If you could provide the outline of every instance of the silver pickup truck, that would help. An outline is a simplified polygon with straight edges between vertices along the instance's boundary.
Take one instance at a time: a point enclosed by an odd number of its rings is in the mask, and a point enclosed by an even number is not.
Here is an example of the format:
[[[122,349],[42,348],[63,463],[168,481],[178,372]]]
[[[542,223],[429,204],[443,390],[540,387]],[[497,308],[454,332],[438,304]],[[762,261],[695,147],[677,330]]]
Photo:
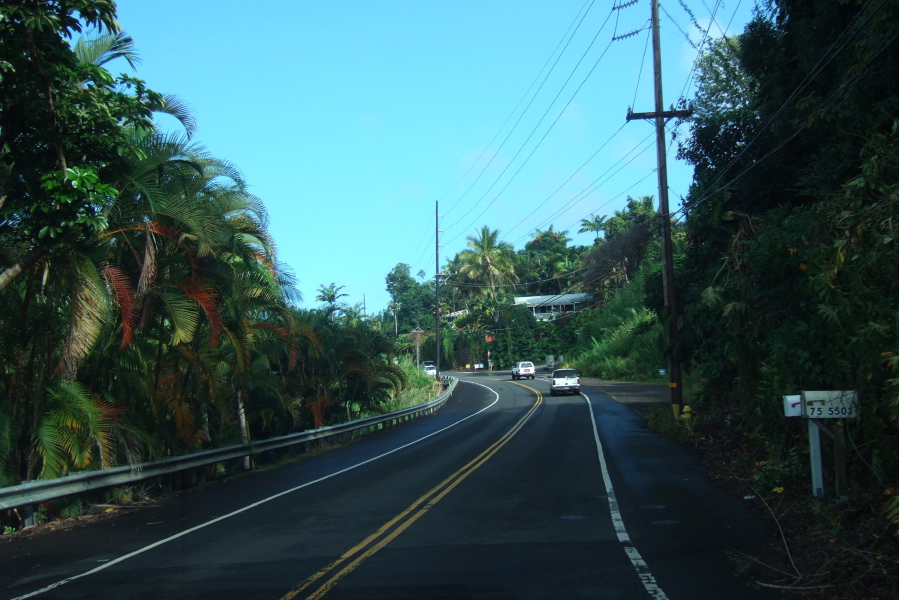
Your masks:
[[[580,394],[580,388],[579,375],[575,369],[558,369],[553,371],[550,380],[550,393],[553,397],[559,393],[563,393]]]

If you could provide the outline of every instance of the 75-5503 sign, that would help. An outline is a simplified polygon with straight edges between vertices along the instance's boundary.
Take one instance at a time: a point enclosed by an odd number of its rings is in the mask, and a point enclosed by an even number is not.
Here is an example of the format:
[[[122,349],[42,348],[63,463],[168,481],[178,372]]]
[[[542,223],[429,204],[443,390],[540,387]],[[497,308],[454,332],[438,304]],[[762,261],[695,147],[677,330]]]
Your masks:
[[[818,419],[837,418],[853,418],[857,417],[858,396],[856,391],[803,391],[802,396],[802,415],[808,418]]]

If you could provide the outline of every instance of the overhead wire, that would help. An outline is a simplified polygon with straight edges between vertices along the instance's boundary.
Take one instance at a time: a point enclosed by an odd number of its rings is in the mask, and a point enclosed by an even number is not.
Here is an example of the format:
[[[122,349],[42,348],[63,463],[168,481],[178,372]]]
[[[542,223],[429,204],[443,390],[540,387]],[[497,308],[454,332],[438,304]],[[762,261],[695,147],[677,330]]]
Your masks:
[[[884,5],[885,0],[872,12],[861,26],[828,58],[830,53],[872,2],[871,0],[858,13],[797,87],[756,135],[737,157],[728,164],[722,172],[707,188],[717,183],[721,178],[724,172],[732,166],[752,143],[756,141],[763,130],[767,128],[787,107],[793,100],[797,94],[807,87],[845,47],[851,40]],[[753,163],[743,169],[725,184],[710,192],[706,192],[695,201],[690,203],[690,209],[694,208],[722,189],[729,186],[757,165],[776,153],[798,135],[806,126],[806,119],[802,119],[802,123],[790,136]],[[810,114],[835,101],[850,84],[854,84],[861,76],[857,75],[843,84],[826,99],[810,110]],[[543,305],[575,289],[581,288],[597,280],[598,277],[590,280],[585,280],[572,284],[562,294],[550,295],[548,300],[540,304]],[[866,68],[899,38],[899,31],[865,62]],[[667,218],[673,218],[679,213],[687,214],[688,206],[683,207],[669,214]],[[659,230],[644,243],[650,243],[661,235],[660,228],[651,228]],[[662,215],[656,215],[655,220],[659,219]]]
[[[568,102],[522,163],[512,176],[497,194],[484,208],[472,222],[469,226],[474,225],[502,194],[508,187],[519,173],[525,166],[566,110],[583,85],[590,76],[608,49],[608,46],[594,65],[594,66],[578,87]],[[449,241],[453,241],[462,234],[460,233]]]
[[[507,233],[511,233],[537,212],[580,172],[584,169],[589,162],[598,155],[601,150],[609,143],[625,128],[626,121],[583,163],[559,186],[530,213],[509,230]]]
[[[530,140],[539,128],[557,100],[569,83],[598,37],[605,28],[609,21],[612,13],[608,16],[560,88],[557,94],[549,104],[537,123],[506,166],[490,186],[476,202],[480,204],[512,165],[527,145]],[[481,213],[473,220],[472,224],[476,222],[496,200],[514,179],[549,133],[593,72],[608,49],[608,46],[600,56],[564,107],[521,165],[498,194],[490,201]],[[460,223],[465,218],[464,216],[445,228],[448,230]],[[448,241],[452,242],[464,233],[464,230]]]
[[[692,24],[702,33],[702,37],[698,45],[694,45],[688,38],[688,42],[696,48],[697,55],[692,64],[684,85],[679,96],[679,100],[685,99],[687,91],[690,86],[703,54],[704,47],[709,38],[709,33],[712,25],[715,20],[715,16],[720,5],[721,0],[717,0],[715,6],[715,11],[710,14],[709,23],[704,32],[692,12],[684,3],[683,0],[679,0],[682,7],[692,19]]]
[[[525,91],[505,120],[478,156],[445,194],[438,200],[438,204],[447,198],[479,163],[493,143],[503,131],[533,88],[559,48],[565,42],[565,46],[558,56],[529,102],[496,151],[466,191],[447,209],[443,211],[445,216],[451,212],[475,185],[493,161],[532,104],[549,77],[583,22],[596,0],[586,0],[583,4],[553,50],[548,56],[532,82]],[[419,241],[412,253],[416,257],[413,262],[417,266],[423,258],[422,243],[427,250],[428,234],[425,234]],[[573,33],[571,27],[575,27]],[[567,36],[568,42],[564,41]],[[430,236],[432,240],[434,236]]]
[[[605,173],[596,180],[589,186],[583,190],[573,198],[567,203],[557,210],[551,215],[542,221],[538,228],[546,223],[551,221],[564,211],[569,209],[573,206],[581,201],[596,190],[601,184],[597,183],[605,174]],[[545,200],[533,211],[509,231],[514,231],[518,227],[524,222],[532,216],[550,200],[564,185],[568,183],[574,175],[574,174],[570,177]],[[639,89],[639,84],[640,78],[639,74],[642,73],[643,67],[645,63],[645,57],[648,49],[649,41],[649,35],[647,35],[646,45],[645,43],[643,58],[641,61],[641,66],[638,72],[638,77],[635,92],[634,100],[633,105],[637,104],[636,103],[636,96]],[[606,202],[598,208],[594,208],[591,214],[602,208],[610,203],[634,187],[641,182],[646,179],[648,175],[643,177],[636,183],[631,186],[624,192],[612,197]],[[677,24],[673,19],[671,19],[680,30],[684,35],[689,43],[694,47],[696,46],[689,38],[685,32]],[[522,236],[515,240],[513,244],[520,242],[526,236]],[[706,37],[711,26],[711,22],[710,20],[709,27],[705,30],[704,34]],[[650,133],[637,147],[648,139],[654,134]],[[623,129],[624,125],[618,130],[614,133],[612,137],[618,134],[617,133]],[[585,162],[575,173],[579,172],[587,163]],[[653,170],[649,172],[649,176],[657,171]],[[645,152],[646,148],[644,148],[638,155],[638,156],[644,152]],[[593,158],[597,154],[594,153],[587,162]],[[636,157],[630,161],[624,165],[626,166],[632,162]],[[622,170],[620,169],[611,175],[613,176]],[[673,139],[669,146],[669,151],[672,144],[673,146]],[[576,222],[569,227],[572,227],[578,223]],[[626,157],[631,153],[630,152],[624,156]],[[617,20],[616,22],[616,32],[617,30]],[[717,9],[717,2],[716,4],[716,11]],[[634,4],[632,1],[630,4]],[[665,10],[666,15],[668,14]],[[668,17],[671,18],[669,14]],[[704,38],[702,43],[704,43]],[[605,143],[602,145],[605,146]],[[611,176],[608,178],[611,179]]]
[[[445,211],[445,214],[449,214],[470,191],[493,161],[518,126],[524,116],[528,111],[550,76],[589,12],[595,0],[587,0],[591,3],[578,22],[576,17],[577,25],[569,37],[562,50],[558,55],[552,66],[546,74],[529,102],[505,137],[500,145],[494,154],[469,187],[456,202]],[[553,56],[568,34],[574,22],[573,21],[568,30],[546,61],[534,80],[504,123],[484,149],[479,157],[469,169],[470,170],[483,156],[492,143],[499,135],[508,122],[515,113],[518,107],[530,91]]]
[[[730,180],[726,185],[709,192],[724,176],[727,171],[742,158],[748,150],[773,123],[792,103],[795,99],[848,44],[877,13],[883,7],[887,0],[883,0],[871,13],[861,26],[852,33],[835,52],[831,53],[840,41],[850,30],[864,11],[874,0],[869,0],[855,16],[800,83],[775,112],[759,129],[749,142],[745,144],[737,155],[721,170],[717,177],[702,190],[697,201],[691,201],[691,205],[696,205],[704,201],[725,187],[730,185],[765,158],[771,155],[773,150],[748,167],[736,177]],[[786,140],[777,146],[774,150],[778,150],[794,138],[805,127],[804,123]],[[877,55],[896,39],[892,38]],[[844,89],[845,85],[837,91]]]
[[[631,106],[636,106],[636,99],[638,94],[641,77],[643,69],[645,63],[645,59],[648,52],[648,48],[651,37],[651,30],[648,29],[644,48],[644,52],[642,57],[640,66],[637,72],[638,74],[635,89],[634,99],[633,100]]]
[[[450,213],[470,191],[493,161],[530,108],[534,101],[570,44],[596,0],[585,0],[569,27],[549,56],[526,91],[503,123],[478,157],[447,193],[439,200],[441,201],[448,196],[478,163],[515,114],[518,108],[528,95],[559,48],[565,42],[564,46],[525,108],[494,154],[465,192],[444,212],[444,216]],[[422,259],[424,250],[418,251],[422,243],[428,239],[427,234],[419,243],[413,253],[416,257],[413,264],[418,265]],[[568,41],[564,42],[567,36]]]
[[[616,200],[628,193],[644,181],[649,177],[657,173],[657,169],[652,169],[624,190],[609,198],[605,203],[594,209],[594,213],[607,206]],[[565,228],[566,230],[572,228],[578,224],[578,222],[583,220],[586,216],[585,214],[582,218]]]
[[[543,226],[558,216],[583,200],[598,189],[602,185],[606,183],[641,156],[652,146],[652,143],[645,145],[646,141],[654,136],[654,132],[651,132],[633,148],[596,179],[583,189],[564,205],[549,216],[540,221],[537,227]],[[619,167],[617,170],[606,177],[609,172],[617,166],[642,145],[645,146],[629,160]],[[616,196],[591,211],[592,214],[610,203]],[[529,234],[525,234],[512,243],[516,243]],[[656,172],[653,169],[650,173]],[[645,175],[641,180],[645,179]]]

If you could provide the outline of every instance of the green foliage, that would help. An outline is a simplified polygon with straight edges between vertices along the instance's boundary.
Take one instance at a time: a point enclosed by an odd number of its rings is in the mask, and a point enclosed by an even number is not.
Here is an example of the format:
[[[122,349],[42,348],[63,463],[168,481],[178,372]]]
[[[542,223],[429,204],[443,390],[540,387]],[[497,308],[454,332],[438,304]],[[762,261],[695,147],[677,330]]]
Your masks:
[[[517,362],[523,360],[530,360],[539,364],[541,357],[538,352],[539,345],[535,339],[534,332],[537,327],[537,321],[529,308],[522,306],[510,306],[500,312],[496,323],[497,327],[493,331],[494,341],[486,344],[487,348],[491,351],[491,358],[495,369],[509,369]]]
[[[578,355],[572,364],[584,375],[606,379],[649,380],[658,379],[659,368],[664,368],[664,332],[656,314],[645,306],[646,299],[642,273],[632,282],[618,289],[609,301],[608,307],[590,314],[593,318],[584,322],[580,330],[581,342],[578,347]]]
[[[798,447],[793,447],[788,450],[783,458],[772,461],[763,462],[756,464],[752,478],[753,488],[762,494],[770,494],[777,488],[796,488],[803,484],[808,470],[808,458],[805,452]]]
[[[403,357],[398,360],[397,365],[404,374],[407,385],[382,406],[378,414],[382,414],[426,403],[436,398],[438,389],[433,378],[425,374],[421,368],[415,362],[414,357]]]
[[[650,226],[654,221],[657,214],[654,205],[654,200],[652,196],[644,196],[636,200],[629,196],[624,210],[615,210],[614,215],[605,222],[605,228],[606,240],[613,240],[621,236],[630,229]]]
[[[686,204],[688,211],[685,312],[681,341],[687,365],[703,383],[697,399],[706,408],[740,415],[741,432],[777,465],[798,442],[785,438],[780,396],[810,389],[852,389],[860,391],[860,418],[846,425],[859,468],[850,471],[858,484],[891,482],[899,465],[895,427],[899,414],[895,357],[899,343],[896,223],[899,172],[898,133],[895,117],[899,112],[899,87],[893,74],[899,61],[890,41],[895,39],[899,7],[894,3],[778,2],[772,18],[761,12],[735,42],[715,45],[699,66],[700,89],[691,138],[681,146],[681,154],[696,166],[695,183]]]
[[[113,77],[101,66],[117,56],[136,61],[131,40],[117,29],[114,2],[77,0],[61,3],[9,0],[0,7],[0,254],[0,398],[0,485],[147,460],[299,430],[383,410],[407,384],[407,374],[393,363],[394,345],[364,316],[338,304],[339,286],[325,288],[330,311],[296,311],[288,303],[298,297],[291,274],[279,266],[262,202],[250,194],[239,170],[188,139],[196,127],[178,99],[153,92],[138,78]],[[185,126],[186,135],[155,133],[153,112],[172,114]],[[66,39],[86,24],[102,29],[72,45]]]
[[[400,333],[408,333],[417,328],[424,330],[432,330],[436,324],[434,312],[435,292],[433,282],[420,282],[411,276],[409,264],[401,263],[396,265],[386,277],[387,290],[392,299],[391,306],[382,315],[382,322],[385,330],[394,331],[395,329]]]

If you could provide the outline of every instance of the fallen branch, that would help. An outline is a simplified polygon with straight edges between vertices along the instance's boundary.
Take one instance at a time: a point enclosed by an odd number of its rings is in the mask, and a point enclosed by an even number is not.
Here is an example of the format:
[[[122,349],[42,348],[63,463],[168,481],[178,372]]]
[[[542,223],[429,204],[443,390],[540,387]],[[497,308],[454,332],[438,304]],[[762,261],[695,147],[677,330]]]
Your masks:
[[[731,551],[744,557],[745,558],[784,576],[789,577],[796,577],[792,574],[774,567],[756,558],[738,550],[730,548]]]
[[[803,576],[796,565],[794,561],[783,530],[781,526],[778,518],[765,499],[756,489],[752,490],[759,499],[761,499],[771,514],[777,526],[784,548],[792,566],[800,580]]]
[[[831,585],[809,586],[784,585],[769,584],[759,581],[755,581],[756,584],[767,588],[784,590],[799,591],[808,591],[824,589],[834,587]]]

